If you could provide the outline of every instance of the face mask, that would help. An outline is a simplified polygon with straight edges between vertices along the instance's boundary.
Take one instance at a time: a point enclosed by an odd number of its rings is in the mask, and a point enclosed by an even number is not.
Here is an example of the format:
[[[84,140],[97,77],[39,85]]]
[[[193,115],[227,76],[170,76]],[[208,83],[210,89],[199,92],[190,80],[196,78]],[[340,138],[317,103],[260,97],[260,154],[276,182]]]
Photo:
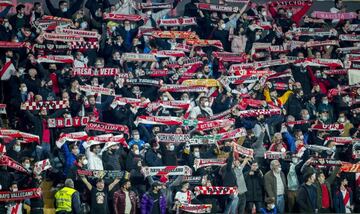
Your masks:
[[[134,140],[137,141],[141,138],[140,137],[139,135],[134,135]]]
[[[64,13],[67,12],[68,8],[66,8],[66,7],[62,9],[63,14]]]
[[[341,117],[337,120],[341,123],[344,123],[345,122],[345,118],[343,117]]]
[[[81,29],[86,29],[88,26],[87,22],[82,22],[80,26]]]
[[[199,158],[200,156],[200,152],[195,152],[193,153],[194,157]]]
[[[9,27],[9,23],[7,21],[4,25],[5,28],[8,28]]]
[[[280,167],[276,170],[279,174],[281,172],[282,168]]]
[[[17,192],[18,190],[18,188],[13,188],[12,190],[13,192]]]
[[[134,154],[139,155],[139,150],[135,150],[134,153]]]
[[[87,165],[88,164],[88,160],[86,158],[83,162],[83,165]]]
[[[149,16],[153,15],[152,14],[152,11],[148,11],[145,13]]]
[[[14,151],[16,152],[20,152],[21,148],[22,147],[17,145],[15,146],[14,147]]]
[[[204,103],[205,107],[209,107],[210,103],[207,101]]]
[[[267,16],[267,15],[266,11],[264,11],[260,14],[262,14],[262,16]]]
[[[304,116],[305,121],[306,120],[309,120],[310,119],[310,115],[308,114]]]
[[[164,97],[163,98],[164,101],[168,101],[168,97],[166,96]]]
[[[275,204],[273,204],[269,207],[272,209],[276,208],[275,207]]]
[[[175,147],[174,145],[170,145],[169,149],[170,151],[174,151]]]
[[[288,17],[292,17],[293,13],[292,15],[292,12],[289,12],[288,15]]]
[[[298,162],[298,158],[292,158],[292,163],[297,164]]]
[[[23,18],[24,16],[24,14],[18,14],[17,17],[19,18]]]
[[[322,121],[326,121],[328,119],[327,116],[322,116],[321,119]]]
[[[28,163],[26,163],[24,167],[27,169],[30,169],[30,164]]]
[[[328,105],[328,101],[327,100],[325,101],[321,102],[326,105]]]
[[[197,79],[200,79],[204,76],[201,74],[197,74],[196,78],[197,76]]]
[[[221,24],[220,28],[221,26],[221,29],[225,29],[226,25],[225,24]]]
[[[300,138],[298,139],[303,140],[304,138],[304,136],[302,135],[298,137]]]
[[[27,87],[23,87],[22,89],[21,87],[21,92],[26,93],[27,91]]]
[[[260,35],[256,35],[255,40],[259,40],[260,39]]]

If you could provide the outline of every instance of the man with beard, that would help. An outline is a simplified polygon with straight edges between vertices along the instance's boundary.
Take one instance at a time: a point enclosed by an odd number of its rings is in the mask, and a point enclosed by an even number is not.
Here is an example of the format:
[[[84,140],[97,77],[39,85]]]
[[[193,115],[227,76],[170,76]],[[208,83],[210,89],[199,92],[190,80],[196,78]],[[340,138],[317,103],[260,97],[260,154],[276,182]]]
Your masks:
[[[130,190],[131,186],[131,182],[128,180],[124,180],[120,186],[121,186],[119,190],[114,193],[114,208],[115,214],[123,214],[121,213],[130,214],[135,214],[137,210],[138,198],[136,194],[132,191]]]

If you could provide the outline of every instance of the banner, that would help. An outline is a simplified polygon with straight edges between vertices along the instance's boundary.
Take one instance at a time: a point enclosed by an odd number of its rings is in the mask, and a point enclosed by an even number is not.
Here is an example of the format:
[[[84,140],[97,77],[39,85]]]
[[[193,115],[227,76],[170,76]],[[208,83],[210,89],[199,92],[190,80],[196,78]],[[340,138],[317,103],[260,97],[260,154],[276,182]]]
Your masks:
[[[231,195],[236,193],[238,188],[234,187],[214,186],[209,187],[207,186],[196,186],[194,189],[195,196],[196,195]]]
[[[24,103],[22,103],[20,109],[23,110],[31,110],[29,111],[39,110],[43,109],[50,110],[64,109],[69,107],[68,101],[61,100],[59,101],[49,101],[31,102],[27,101]]]
[[[42,193],[42,192],[41,188],[33,188],[31,189],[19,190],[15,192],[5,191],[0,191],[0,201],[2,202],[17,201],[21,201],[27,199],[36,198],[40,198]]]
[[[62,118],[48,118],[47,122],[48,124],[48,128],[60,128],[75,127],[79,127],[86,126],[89,121],[90,121],[90,117],[86,116],[82,117],[78,117]]]
[[[101,122],[89,122],[86,126],[85,130],[90,130],[106,132],[122,132],[128,135],[129,135],[129,130],[127,126],[126,125],[114,124],[107,123]]]
[[[188,166],[161,166],[157,167],[143,167],[144,176],[145,175],[156,176],[175,175],[185,175],[189,176],[192,175],[192,171],[190,167]]]
[[[126,173],[125,171],[115,170],[84,170],[81,169],[77,170],[77,172],[78,175],[83,175],[90,178],[97,178],[110,179],[121,178],[125,176],[126,178]]]
[[[224,159],[200,159],[196,158],[194,161],[194,168],[196,172],[199,168],[201,168],[211,166],[224,166],[226,164],[226,160]]]
[[[156,135],[159,140],[159,142],[174,143],[176,144],[188,142],[190,139],[190,134],[179,134],[161,133],[156,134]]]

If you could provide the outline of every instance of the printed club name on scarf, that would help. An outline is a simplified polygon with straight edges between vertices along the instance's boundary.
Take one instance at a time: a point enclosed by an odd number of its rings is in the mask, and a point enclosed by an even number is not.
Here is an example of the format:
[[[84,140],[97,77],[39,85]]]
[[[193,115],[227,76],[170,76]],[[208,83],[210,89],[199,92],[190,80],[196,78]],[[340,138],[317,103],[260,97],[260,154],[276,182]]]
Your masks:
[[[115,76],[119,74],[120,73],[120,69],[118,68],[73,68],[72,75],[77,76]]]
[[[16,201],[28,199],[41,197],[41,192],[42,194],[41,188],[35,188],[31,189],[19,190],[16,192],[4,191],[0,191],[0,201],[4,202],[5,201]]]
[[[185,175],[190,176],[192,173],[192,171],[190,167],[188,166],[161,166],[159,167],[144,167],[144,171],[143,169],[145,175],[155,176],[174,175]]]
[[[124,132],[125,134],[129,134],[129,130],[127,126],[125,125],[114,124],[99,122],[89,122],[86,126],[86,130],[102,131],[105,132]]]
[[[160,19],[159,24],[161,26],[181,26],[196,25],[196,19],[193,17],[189,17],[191,18],[182,18],[164,19]]]
[[[203,3],[197,3],[197,5],[198,9],[203,10],[215,11],[222,12],[228,12],[237,13],[239,11],[239,7],[228,6],[220,5],[211,4]]]
[[[187,213],[211,213],[212,204],[181,204],[179,208],[183,211]]]
[[[207,187],[205,186],[196,186],[194,189],[195,194],[198,195],[231,195],[236,193],[237,189],[236,187],[232,187],[216,186]]]
[[[48,121],[48,127],[51,128],[58,128],[75,127],[79,127],[86,126],[90,120],[90,117],[86,117],[80,117],[62,118],[49,118]]]
[[[155,136],[157,136],[160,142],[177,143],[181,143],[188,142],[190,139],[190,134],[173,134],[163,133],[159,133]]]
[[[310,15],[314,18],[323,19],[332,19],[330,20],[337,19],[342,20],[353,19],[357,18],[357,14],[353,12],[345,13],[335,13],[319,11],[315,11]]]

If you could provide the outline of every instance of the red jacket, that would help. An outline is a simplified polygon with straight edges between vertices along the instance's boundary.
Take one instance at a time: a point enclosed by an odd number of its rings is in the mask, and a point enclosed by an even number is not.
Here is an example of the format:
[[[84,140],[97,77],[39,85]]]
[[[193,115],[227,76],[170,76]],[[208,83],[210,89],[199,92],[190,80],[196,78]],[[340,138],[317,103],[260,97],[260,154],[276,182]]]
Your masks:
[[[125,213],[125,193],[120,189],[114,193],[113,200],[115,202],[113,202],[115,214],[121,214]],[[136,195],[133,191],[129,191],[129,195],[132,207],[131,208],[131,214],[136,214],[138,199]]]

